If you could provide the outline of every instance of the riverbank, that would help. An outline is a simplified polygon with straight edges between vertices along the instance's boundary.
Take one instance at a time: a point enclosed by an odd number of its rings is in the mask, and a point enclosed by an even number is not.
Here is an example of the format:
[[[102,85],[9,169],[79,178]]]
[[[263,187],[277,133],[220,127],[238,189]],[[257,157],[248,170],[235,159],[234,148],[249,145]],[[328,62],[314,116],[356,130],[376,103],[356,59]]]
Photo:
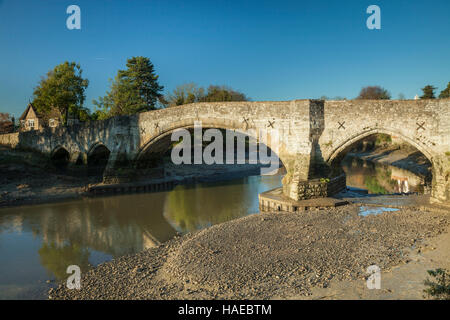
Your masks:
[[[86,172],[72,172],[55,168],[47,157],[33,152],[0,146],[0,208],[26,205],[30,205],[59,202],[69,200],[79,199],[93,195],[88,192],[90,186],[102,186],[101,177],[95,176],[87,176]],[[260,175],[260,164],[221,165],[187,165],[177,166],[167,162],[164,169],[166,176],[159,178],[153,178],[136,180],[136,184],[174,182],[181,184],[188,184],[202,182],[224,181],[252,175]]]
[[[368,299],[389,299],[396,300],[401,299],[416,300],[425,298],[423,294],[424,282],[428,277],[427,270],[434,270],[438,268],[445,268],[450,271],[450,229],[447,225],[446,231],[433,238],[428,239],[423,246],[411,248],[406,250],[407,258],[405,262],[381,273],[381,290],[367,290],[365,279],[360,279],[349,281],[331,281],[329,288],[314,288],[307,299],[337,299],[341,300]],[[304,297],[294,297],[291,299],[304,299]]]
[[[430,268],[449,267],[448,246],[441,244],[448,239],[450,221],[449,212],[420,211],[413,208],[404,208],[397,211],[365,216],[360,215],[360,205],[352,205],[324,210],[305,211],[297,214],[289,213],[267,213],[248,216],[218,225],[168,241],[156,248],[143,251],[137,254],[125,256],[100,265],[82,276],[82,290],[67,290],[63,284],[49,291],[49,298],[54,299],[246,299],[301,298],[333,298],[333,294],[317,292],[318,289],[336,290],[338,283],[346,283],[348,292],[369,290],[360,286],[365,280],[367,267],[374,264],[380,267],[384,275],[391,275],[391,282],[398,286],[382,287],[380,294],[389,290],[389,298],[417,297],[423,286],[421,281],[427,276],[422,270]],[[412,254],[413,250],[435,251],[435,256],[443,259],[429,260],[426,266]],[[412,265],[411,278],[398,267]],[[418,263],[416,268],[411,262]],[[414,285],[405,285],[405,281]]]
[[[0,208],[12,206],[37,204],[61,201],[79,198],[83,195],[87,183],[86,179],[71,175],[64,174],[56,170],[51,165],[47,158],[37,153],[21,150],[15,150],[0,146]]]

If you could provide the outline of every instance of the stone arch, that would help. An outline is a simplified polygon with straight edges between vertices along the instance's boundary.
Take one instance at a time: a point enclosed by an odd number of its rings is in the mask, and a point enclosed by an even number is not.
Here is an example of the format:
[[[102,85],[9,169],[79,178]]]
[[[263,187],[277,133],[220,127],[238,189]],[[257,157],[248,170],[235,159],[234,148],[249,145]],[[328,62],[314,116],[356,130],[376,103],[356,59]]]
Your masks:
[[[58,168],[63,169],[67,167],[70,161],[70,154],[68,150],[64,147],[60,145],[56,147],[55,147],[51,153],[50,155],[50,159],[53,165],[57,167]]]
[[[101,141],[97,141],[90,145],[90,146],[87,150],[86,155],[87,153],[87,156],[91,155],[96,148],[104,146],[102,147],[104,147],[108,149],[109,151],[109,149],[106,145],[106,144]]]
[[[170,141],[170,137],[173,132],[180,129],[194,129],[194,121],[202,121],[202,129],[218,129],[231,130],[247,136],[259,141],[258,134],[254,135],[250,130],[254,130],[256,133],[257,128],[246,129],[243,125],[240,128],[226,121],[222,120],[218,121],[218,119],[209,119],[205,121],[204,119],[197,119],[188,124],[186,123],[191,121],[182,121],[174,123],[169,127],[151,136],[142,143],[133,161],[136,168],[147,152],[152,148],[154,152],[162,151],[167,145],[167,141]],[[266,143],[267,147],[279,157],[280,161],[284,166],[283,156],[272,147],[270,143]]]
[[[108,163],[111,152],[105,144],[101,142],[95,142],[89,149],[87,153],[87,157],[88,175],[91,176],[101,176],[104,172]]]
[[[432,180],[431,202],[448,200],[448,194],[449,192],[447,188],[448,183],[443,174],[444,171],[441,164],[442,161],[439,161],[439,156],[429,148],[416,142],[416,141],[395,130],[380,128],[374,129],[358,133],[346,139],[330,152],[326,160],[327,164],[332,168],[338,167],[340,162],[350,148],[356,143],[366,137],[376,134],[387,134],[391,136],[395,136],[414,147],[426,157],[431,162]]]
[[[426,147],[422,146],[412,139],[405,136],[398,131],[380,128],[369,130],[368,131],[360,132],[346,139],[329,153],[329,156],[325,160],[330,165],[343,154],[344,154],[356,143],[365,138],[375,134],[385,134],[398,137],[402,140],[416,148],[419,151],[426,156],[429,161],[433,164],[433,152]]]

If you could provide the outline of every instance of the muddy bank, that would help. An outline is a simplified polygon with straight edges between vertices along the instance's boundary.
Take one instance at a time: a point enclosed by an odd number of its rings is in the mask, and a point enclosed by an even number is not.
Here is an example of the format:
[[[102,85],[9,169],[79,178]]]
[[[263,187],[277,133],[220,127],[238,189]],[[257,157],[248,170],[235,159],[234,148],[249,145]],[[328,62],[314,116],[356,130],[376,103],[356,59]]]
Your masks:
[[[4,207],[50,203],[92,196],[88,191],[90,185],[102,185],[102,176],[88,176],[86,168],[79,168],[79,172],[57,168],[51,163],[48,157],[32,152],[4,147],[0,145],[0,208]],[[179,166],[169,163],[164,167],[165,175],[157,179],[150,177],[141,177],[135,182],[155,182],[174,181],[181,184],[186,184],[202,182],[224,181],[252,175],[259,175],[261,166],[248,164],[234,165],[187,165]]]
[[[90,183],[86,179],[75,175],[68,175],[58,170],[52,166],[48,158],[37,153],[20,150],[12,150],[8,148],[0,146],[0,207],[42,203],[78,198],[85,192],[86,183]]]
[[[384,273],[396,266],[411,262],[410,248],[425,248],[429,239],[448,232],[449,212],[431,212],[408,209],[361,217],[358,204],[333,209],[301,212],[297,214],[287,213],[269,213],[253,215],[214,226],[204,230],[171,240],[156,248],[120,258],[100,265],[82,276],[82,290],[67,290],[63,284],[49,292],[50,299],[262,299],[312,297],[317,288],[330,288],[335,282],[363,281],[368,266],[377,264]]]

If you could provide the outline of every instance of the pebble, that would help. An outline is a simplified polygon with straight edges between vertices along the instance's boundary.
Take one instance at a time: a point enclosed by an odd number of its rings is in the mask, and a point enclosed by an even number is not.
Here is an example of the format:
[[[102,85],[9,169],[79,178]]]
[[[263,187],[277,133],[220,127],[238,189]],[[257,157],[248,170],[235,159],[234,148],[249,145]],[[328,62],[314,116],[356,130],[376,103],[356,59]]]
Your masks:
[[[81,281],[87,285],[80,290],[67,290],[64,285],[49,293],[53,299],[119,299],[125,297],[132,299],[159,299],[164,292],[164,298],[183,299],[189,295],[189,299],[268,299],[295,293],[309,295],[312,287],[327,287],[329,279],[338,280],[360,279],[369,265],[375,264],[384,269],[409,261],[401,249],[410,247],[412,241],[418,247],[423,239],[434,236],[443,231],[448,222],[447,217],[437,213],[411,215],[411,210],[403,209],[394,215],[373,216],[368,219],[356,216],[357,206],[350,205],[338,210],[329,209],[326,216],[311,212],[299,214],[278,213],[268,218],[255,215],[233,220],[196,233],[185,235],[167,242],[163,246],[114,260],[92,269]],[[137,284],[130,273],[121,270],[133,270],[135,274],[141,270],[155,270]],[[189,282],[189,293],[182,289]],[[298,231],[302,227],[308,227],[303,229],[300,237]],[[377,233],[368,232],[376,227]],[[268,219],[271,223],[259,223]]]

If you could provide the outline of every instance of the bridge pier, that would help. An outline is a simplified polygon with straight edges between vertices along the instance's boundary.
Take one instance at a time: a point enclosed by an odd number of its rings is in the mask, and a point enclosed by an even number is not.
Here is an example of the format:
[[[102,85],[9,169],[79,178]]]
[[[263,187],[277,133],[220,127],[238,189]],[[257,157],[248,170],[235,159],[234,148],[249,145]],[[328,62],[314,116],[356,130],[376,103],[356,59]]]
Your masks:
[[[432,189],[430,203],[445,203],[450,204],[450,155],[445,154],[441,157],[437,157],[432,161],[433,169],[432,176],[433,174]]]
[[[74,152],[70,154],[68,165],[68,169],[74,174],[80,175],[83,176],[87,176],[88,172],[87,167],[87,154],[83,152]]]
[[[298,139],[307,139],[308,141],[303,147],[301,152],[295,154],[294,156],[288,155],[283,157],[288,159],[287,164],[287,173],[283,180],[283,194],[291,199],[298,201],[315,198],[328,197],[337,193],[346,188],[346,180],[345,175],[340,167],[340,163],[336,165],[326,162],[323,155],[323,147],[320,143],[320,139],[325,129],[325,102],[322,100],[310,100],[308,105],[307,114],[306,133]]]
[[[87,165],[87,154],[83,152],[72,152],[70,156],[69,163],[72,165]]]
[[[339,170],[332,170],[327,164],[318,161],[314,163],[314,157],[303,155],[296,160],[293,167],[286,167],[287,173],[282,181],[283,185],[283,194],[287,197],[295,201],[327,197],[333,196],[346,188],[346,177],[344,172],[339,167]]]
[[[126,153],[118,151],[119,152],[111,152],[109,156],[108,161],[103,174],[103,183],[107,184],[126,183],[132,181],[135,173],[132,166],[130,161]]]

